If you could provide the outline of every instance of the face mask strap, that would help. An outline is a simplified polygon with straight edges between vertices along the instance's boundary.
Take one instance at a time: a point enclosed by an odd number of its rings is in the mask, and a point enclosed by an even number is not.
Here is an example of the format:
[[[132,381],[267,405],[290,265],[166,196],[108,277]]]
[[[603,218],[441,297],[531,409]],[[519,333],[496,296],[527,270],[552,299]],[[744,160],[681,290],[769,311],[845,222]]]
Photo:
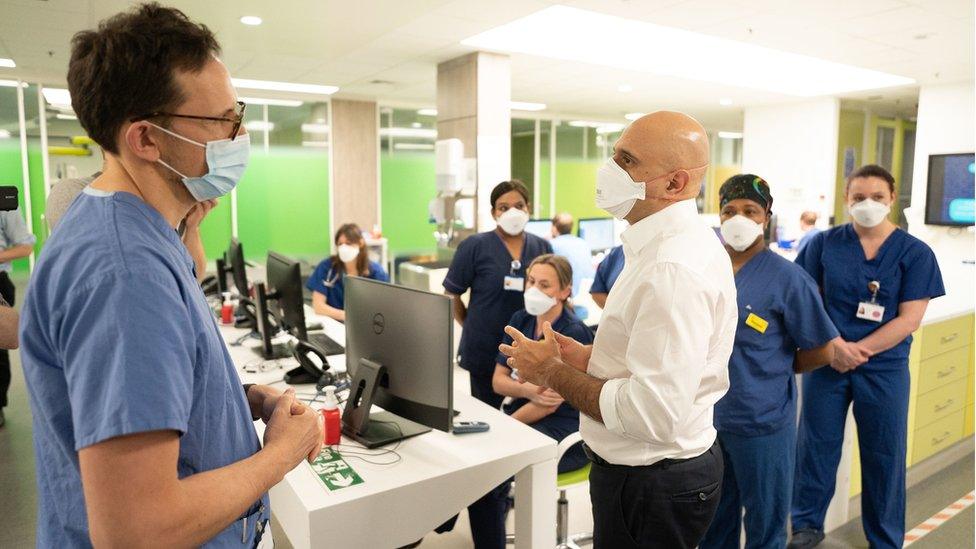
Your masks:
[[[164,161],[160,158],[160,159],[156,160],[165,167],[173,172],[179,176],[184,180],[189,179],[188,177],[184,175],[180,172]]]
[[[182,140],[200,147],[206,148],[206,144],[203,144],[178,134],[160,126],[154,123],[146,121],[148,124],[172,136]]]

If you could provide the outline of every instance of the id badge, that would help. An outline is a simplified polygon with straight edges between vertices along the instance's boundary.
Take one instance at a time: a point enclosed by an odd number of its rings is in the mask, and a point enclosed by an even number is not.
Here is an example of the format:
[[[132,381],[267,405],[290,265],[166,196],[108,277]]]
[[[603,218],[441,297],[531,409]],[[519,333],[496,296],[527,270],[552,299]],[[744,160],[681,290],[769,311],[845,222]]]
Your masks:
[[[858,307],[857,314],[857,318],[880,323],[883,318],[885,307],[879,305],[874,303],[866,302],[861,302]]]
[[[504,290],[509,291],[524,292],[524,278],[520,277],[506,276],[504,280]]]
[[[745,322],[746,325],[754,329],[761,334],[764,334],[768,326],[768,322],[757,315],[751,312],[746,319]]]

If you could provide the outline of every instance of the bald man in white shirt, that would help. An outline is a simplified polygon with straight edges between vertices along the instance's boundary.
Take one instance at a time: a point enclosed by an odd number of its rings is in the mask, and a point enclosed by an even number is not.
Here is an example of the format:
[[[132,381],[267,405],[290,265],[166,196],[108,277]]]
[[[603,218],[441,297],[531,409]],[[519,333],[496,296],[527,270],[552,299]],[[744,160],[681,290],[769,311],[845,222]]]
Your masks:
[[[502,349],[521,379],[553,389],[580,411],[584,448],[593,463],[590,478],[595,548],[695,547],[707,530],[720,498],[723,464],[713,425],[713,407],[729,388],[728,367],[737,321],[736,291],[730,259],[712,230],[699,220],[695,202],[709,158],[707,134],[698,121],[678,112],[655,112],[635,121],[616,142],[614,155],[598,176],[598,194],[605,208],[632,225],[622,234],[626,266],[609,294],[594,344],[587,347],[553,332],[550,325],[544,326],[545,339],[536,343],[510,327],[506,329],[515,341]]]

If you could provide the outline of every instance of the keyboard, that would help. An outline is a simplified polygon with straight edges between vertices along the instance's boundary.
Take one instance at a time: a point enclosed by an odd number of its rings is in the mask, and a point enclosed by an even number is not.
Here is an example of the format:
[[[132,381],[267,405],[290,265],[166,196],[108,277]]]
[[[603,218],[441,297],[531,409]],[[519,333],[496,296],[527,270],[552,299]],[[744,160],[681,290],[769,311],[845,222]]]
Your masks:
[[[316,333],[308,333],[309,343],[322,350],[329,356],[337,355],[345,353],[345,348],[341,345],[326,335],[325,333],[318,332]]]

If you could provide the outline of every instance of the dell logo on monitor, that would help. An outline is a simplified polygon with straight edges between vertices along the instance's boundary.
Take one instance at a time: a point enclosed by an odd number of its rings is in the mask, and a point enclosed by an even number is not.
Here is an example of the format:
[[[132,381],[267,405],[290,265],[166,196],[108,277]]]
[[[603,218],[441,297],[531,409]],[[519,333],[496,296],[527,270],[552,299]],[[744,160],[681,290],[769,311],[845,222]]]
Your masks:
[[[380,313],[374,314],[372,325],[374,334],[379,335],[384,331],[385,325],[385,317]]]

